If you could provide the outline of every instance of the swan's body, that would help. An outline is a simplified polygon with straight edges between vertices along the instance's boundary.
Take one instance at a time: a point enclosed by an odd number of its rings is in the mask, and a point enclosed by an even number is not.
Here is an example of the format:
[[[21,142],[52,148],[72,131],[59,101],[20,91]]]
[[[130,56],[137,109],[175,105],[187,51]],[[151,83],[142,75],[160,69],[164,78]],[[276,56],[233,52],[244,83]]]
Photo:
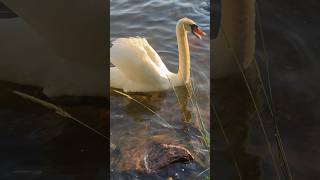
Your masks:
[[[44,92],[47,96],[59,96],[63,95],[80,96],[106,96],[107,83],[105,73],[107,68],[106,37],[107,28],[106,23],[107,2],[103,0],[35,0],[24,1],[20,0],[0,0],[19,16],[18,18],[0,19],[0,80],[39,87],[43,88]],[[254,0],[222,0],[222,18],[221,23],[229,37],[232,46],[237,53],[242,64],[245,68],[253,58],[254,42]],[[226,76],[238,70],[232,59],[233,57],[231,50],[227,47],[221,32],[213,44],[214,58],[213,69],[215,78]],[[152,91],[167,89],[168,83],[162,80],[167,78],[158,74],[159,78],[151,83],[133,83],[136,85],[124,85],[131,80],[118,68],[111,68],[111,87],[121,88],[130,91],[130,86],[134,91],[134,88]],[[179,74],[169,73],[169,77],[176,87],[183,83],[181,79],[184,75],[187,81],[188,71]],[[189,64],[184,64],[185,68]]]
[[[187,33],[192,31],[196,36],[200,37],[205,34],[197,27],[193,21],[187,18],[183,18],[177,22],[176,33],[179,52],[179,69],[177,74],[170,72],[162,61],[160,57],[156,52],[149,44],[146,39],[137,37],[125,38],[120,38],[114,41],[110,53],[110,57],[111,63],[116,66],[110,68],[110,86],[114,88],[122,89],[127,92],[143,92],[160,91],[169,89],[173,86],[181,86],[190,81],[190,57]],[[191,28],[193,24],[195,28]]]
[[[169,72],[167,68],[159,56],[152,48],[148,43],[146,39],[137,37],[138,38],[120,38],[113,42],[113,46],[111,49],[111,62],[117,67],[110,67],[110,81],[111,87],[122,89],[125,91],[138,92],[144,92],[157,91],[164,90],[170,88],[170,84],[168,80],[169,78],[175,86],[179,81],[177,75]],[[121,52],[121,50],[125,50],[125,52]]]
[[[44,93],[49,97],[65,95],[78,96],[106,96],[107,79],[105,74],[107,69],[106,36],[107,29],[106,22],[107,2],[104,0],[72,0],[68,1],[62,0],[32,0],[28,1],[12,0],[0,0],[2,2],[19,16],[15,18],[0,18],[0,80],[26,85],[30,85],[42,88]]]
[[[235,54],[244,69],[248,67],[251,63],[254,58],[255,48],[255,0],[221,0],[221,28],[219,31],[218,37],[213,41],[213,70],[213,78],[221,78],[226,77],[234,73],[239,72],[239,68],[234,60]],[[226,37],[228,38],[229,46],[227,42]],[[225,33],[224,35],[223,30]]]

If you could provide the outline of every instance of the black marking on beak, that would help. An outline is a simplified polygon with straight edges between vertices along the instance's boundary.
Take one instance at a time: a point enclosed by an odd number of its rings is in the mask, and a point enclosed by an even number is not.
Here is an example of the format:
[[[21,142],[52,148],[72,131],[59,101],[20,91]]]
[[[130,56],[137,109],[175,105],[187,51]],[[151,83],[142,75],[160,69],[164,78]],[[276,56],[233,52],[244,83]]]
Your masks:
[[[198,25],[194,24],[192,24],[190,25],[192,33],[197,27],[198,29]]]
[[[198,38],[201,39],[201,37],[197,34],[194,32],[196,28],[197,30],[198,26],[199,25],[193,24],[190,25],[191,29],[191,33]]]
[[[190,25],[190,26],[192,34],[198,38],[199,39],[203,38],[201,36],[205,35],[206,34],[202,31],[201,30],[198,26],[199,25],[193,24]]]

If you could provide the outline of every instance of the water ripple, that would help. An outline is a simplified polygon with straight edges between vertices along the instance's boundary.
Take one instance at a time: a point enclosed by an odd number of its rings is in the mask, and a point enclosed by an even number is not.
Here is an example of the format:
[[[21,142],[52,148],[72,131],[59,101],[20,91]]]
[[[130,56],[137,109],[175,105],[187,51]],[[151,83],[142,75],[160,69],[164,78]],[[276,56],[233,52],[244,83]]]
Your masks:
[[[210,14],[209,11],[209,0],[204,0],[200,1],[196,0],[129,0],[112,0],[110,10],[110,30],[111,41],[120,37],[140,36],[146,38],[151,46],[158,52],[163,61],[172,72],[177,72],[178,66],[178,54],[175,29],[177,21],[184,16],[194,20],[208,35],[209,33]],[[209,93],[210,89],[209,82],[210,80],[209,39],[206,35],[201,41],[189,33],[189,39],[191,62],[192,77],[197,87],[197,96],[200,97],[199,105],[206,119],[209,120]],[[120,98],[111,96],[111,104],[116,104],[122,107],[115,107],[111,106],[111,132],[114,134],[124,131],[134,131],[133,127],[137,126],[141,127],[135,123],[129,122],[133,119],[144,119],[143,121],[154,118],[153,116],[145,112],[138,107],[131,105],[123,105]],[[182,119],[175,95],[172,94],[165,97],[158,98],[161,100],[150,100],[150,105],[158,112],[172,123],[180,123],[175,125],[181,125],[181,118]],[[149,133],[158,133],[164,129],[149,129]],[[124,146],[130,146],[125,137],[123,141]],[[143,140],[144,136],[139,137],[139,133],[131,133]],[[119,113],[124,114],[126,116],[119,116]],[[119,122],[123,123],[128,122],[120,126]],[[178,113],[174,114],[175,109]],[[181,176],[184,180],[186,177]],[[124,117],[125,121],[121,121]],[[188,144],[188,142],[183,143]]]

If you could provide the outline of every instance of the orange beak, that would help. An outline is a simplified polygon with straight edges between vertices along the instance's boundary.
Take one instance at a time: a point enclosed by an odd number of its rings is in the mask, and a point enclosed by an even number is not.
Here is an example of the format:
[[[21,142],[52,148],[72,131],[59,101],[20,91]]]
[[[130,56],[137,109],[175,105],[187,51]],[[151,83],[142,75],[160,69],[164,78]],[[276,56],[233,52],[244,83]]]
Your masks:
[[[201,39],[203,35],[204,37],[206,35],[206,33],[202,31],[199,27],[196,27],[192,29],[192,33],[198,38]]]

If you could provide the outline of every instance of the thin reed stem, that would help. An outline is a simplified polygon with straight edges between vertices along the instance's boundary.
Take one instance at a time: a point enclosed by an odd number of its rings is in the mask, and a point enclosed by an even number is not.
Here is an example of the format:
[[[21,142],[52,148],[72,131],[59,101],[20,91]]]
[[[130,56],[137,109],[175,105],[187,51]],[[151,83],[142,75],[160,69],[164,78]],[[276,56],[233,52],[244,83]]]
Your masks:
[[[231,144],[227,135],[224,129],[220,118],[214,104],[212,103],[211,102],[211,106],[215,115],[218,124],[227,145],[228,146],[232,145]],[[237,172],[240,180],[242,180],[241,172],[239,166],[238,162],[237,162],[233,151],[230,152],[232,152],[233,162],[235,166]]]
[[[278,124],[279,124],[276,114],[274,112],[274,106],[272,93],[270,75],[270,67],[269,69],[270,63],[269,56],[267,52],[265,42],[261,18],[260,9],[257,1],[256,4],[256,8],[260,33],[260,38],[261,38],[263,50],[264,60],[266,64],[267,80],[267,84],[269,91],[269,97],[268,99],[267,94],[257,62],[256,58],[255,61],[256,66],[259,76],[259,78],[261,82],[263,89],[264,94],[267,101],[270,112],[270,113],[275,124],[275,135],[277,143],[278,148],[280,152],[279,152],[281,156],[281,159],[285,166],[285,171],[288,178],[288,179],[292,180],[293,178],[284,149],[282,141]],[[269,99],[270,97],[270,101],[269,103]]]
[[[228,39],[225,31],[223,26],[221,26],[221,32],[222,32],[227,44],[227,47],[231,49],[233,54],[234,58],[233,58],[239,69],[243,78],[253,104],[256,111],[257,116],[259,121],[259,123],[263,132],[265,140],[266,140],[267,146],[269,150],[272,160],[277,175],[279,180],[281,179],[280,172],[276,162],[276,160],[273,153],[271,144],[267,134],[262,120],[262,116],[261,115],[254,97],[248,81],[241,64],[239,59],[230,43],[229,39]]]
[[[112,90],[115,92],[128,98],[139,104],[151,112],[159,118],[164,124],[160,124],[163,125],[164,127],[171,128],[175,128],[171,125],[156,112],[150,108],[139,101],[135,99],[129,95],[125,93],[121,92],[117,90]]]
[[[55,113],[63,117],[73,120],[79,124],[87,128],[93,132],[97,134],[105,139],[109,141],[110,139],[106,136],[100,132],[96,130],[90,126],[76,118],[61,108],[52,103],[45,101],[30,95],[17,91],[12,91],[12,93],[13,93],[20,96],[21,97],[31,101],[37,104],[41,105],[46,108],[51,110],[55,111]],[[112,148],[116,147],[114,144],[110,143],[110,144]]]

